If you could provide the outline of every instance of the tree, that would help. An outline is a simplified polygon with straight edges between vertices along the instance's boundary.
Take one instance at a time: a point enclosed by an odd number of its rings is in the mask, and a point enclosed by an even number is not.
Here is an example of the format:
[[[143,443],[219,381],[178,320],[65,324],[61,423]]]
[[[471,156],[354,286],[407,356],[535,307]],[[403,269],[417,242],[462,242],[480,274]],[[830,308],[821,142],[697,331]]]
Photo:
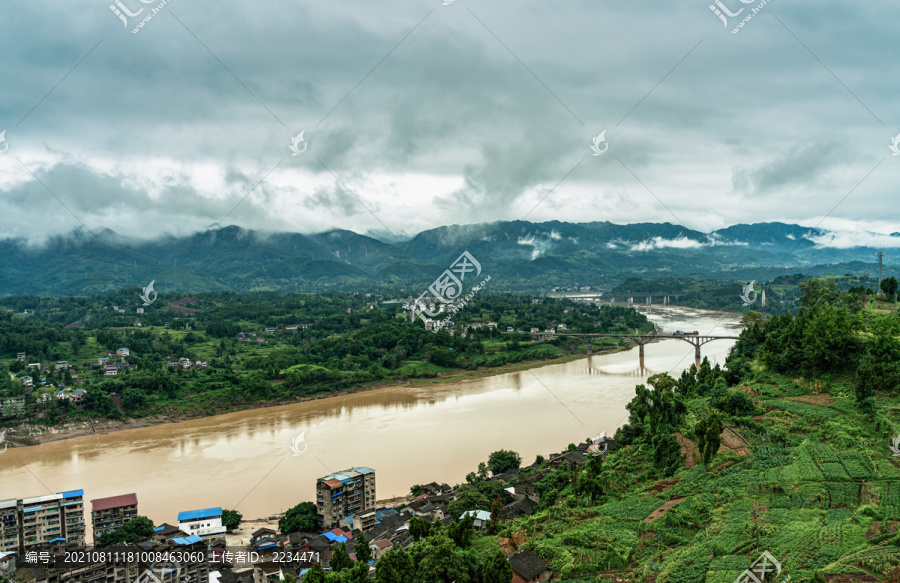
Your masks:
[[[368,576],[369,566],[367,562],[360,561],[350,569],[350,574],[347,583],[368,583]]]
[[[521,462],[521,458],[519,454],[511,450],[499,450],[490,454],[488,461],[488,466],[493,476],[497,475],[520,467]]]
[[[721,444],[721,434],[724,429],[724,425],[718,414],[712,413],[709,417],[699,420],[695,428],[695,431],[702,460],[704,464],[709,464],[716,454]]]
[[[376,563],[376,578],[377,583],[408,583],[414,580],[415,576],[415,567],[411,557],[407,552],[402,549],[394,547],[380,558]]]
[[[584,494],[589,497],[591,505],[605,493],[605,485],[601,475],[603,467],[603,457],[600,455],[593,455],[588,457],[587,461],[583,466],[583,472],[579,477],[577,483],[579,494]]]
[[[133,518],[114,531],[104,533],[98,537],[96,547],[105,547],[113,544],[128,543],[136,543],[149,537],[153,534],[154,524],[148,517],[138,515]]]
[[[224,509],[222,519],[223,525],[230,531],[235,529],[239,527],[242,520],[242,514],[236,510],[232,510]]]
[[[428,533],[429,525],[427,521],[420,517],[414,516],[410,518],[409,527],[409,532],[416,542],[417,541]]]
[[[452,521],[448,529],[448,533],[450,537],[459,548],[464,549],[470,546],[474,538],[475,533],[474,528],[474,524],[475,516],[474,512],[470,512],[462,516],[459,520]]]
[[[146,404],[147,396],[143,390],[137,388],[130,387],[123,390],[122,397],[124,408],[130,412],[140,409]]]
[[[369,543],[364,533],[360,533],[356,540],[355,552],[358,562],[367,564],[372,557],[371,549],[369,547]]]
[[[307,531],[315,530],[318,521],[317,517],[315,504],[311,502],[303,502],[288,510],[279,520],[278,527],[282,534],[289,534],[294,532]]]
[[[458,494],[455,500],[449,503],[448,508],[449,515],[453,519],[457,519],[465,512],[469,510],[488,510],[490,502],[486,496],[480,492],[470,488],[464,490]]]
[[[881,291],[883,291],[889,300],[893,301],[894,297],[897,292],[898,288],[898,282],[897,278],[893,276],[882,280],[880,285]]]
[[[481,569],[482,583],[511,583],[513,578],[513,572],[508,560],[504,553],[497,548],[493,553],[489,555],[482,565]]]
[[[313,563],[313,564],[304,576],[301,583],[326,583],[326,573],[319,563]]]
[[[467,555],[462,552],[446,534],[441,533],[434,536],[430,536],[416,544],[412,547],[410,552],[414,563],[417,567],[420,581],[431,583],[472,583],[469,574],[469,561]]]
[[[424,488],[422,485],[416,484],[410,487],[410,495],[413,497],[417,497],[422,494],[424,493]]]
[[[349,555],[346,545],[346,543],[343,543],[335,549],[330,563],[332,571],[338,573],[345,569],[352,568],[353,562]]]

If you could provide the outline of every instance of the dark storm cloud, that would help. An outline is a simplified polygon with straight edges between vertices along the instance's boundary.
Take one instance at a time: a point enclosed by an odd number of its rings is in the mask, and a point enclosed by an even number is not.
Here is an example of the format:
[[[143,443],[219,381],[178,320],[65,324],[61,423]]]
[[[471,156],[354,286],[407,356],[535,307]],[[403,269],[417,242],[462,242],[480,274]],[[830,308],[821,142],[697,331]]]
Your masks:
[[[711,229],[732,223],[779,219],[815,224],[822,212],[808,201],[813,195],[838,200],[885,156],[889,157],[834,216],[895,231],[885,222],[899,170],[886,145],[900,130],[893,25],[900,7],[832,2],[771,3],[734,36],[701,1],[661,7],[575,2],[543,3],[406,1],[301,4],[280,0],[264,4],[171,0],[136,35],[125,28],[106,2],[75,0],[63,7],[44,1],[9,3],[0,24],[1,131],[6,129],[9,151],[0,155],[1,233],[39,237],[80,226],[18,163],[17,157],[43,179],[87,226],[151,236],[203,228],[229,214],[225,223],[265,229],[323,230],[334,227],[408,234],[442,224],[519,219],[549,194],[528,220],[672,221],[647,188],[691,227]],[[601,158],[590,155],[591,138],[606,129],[610,150]],[[303,129],[309,151],[292,157],[287,144]],[[132,11],[153,6],[121,0]]]

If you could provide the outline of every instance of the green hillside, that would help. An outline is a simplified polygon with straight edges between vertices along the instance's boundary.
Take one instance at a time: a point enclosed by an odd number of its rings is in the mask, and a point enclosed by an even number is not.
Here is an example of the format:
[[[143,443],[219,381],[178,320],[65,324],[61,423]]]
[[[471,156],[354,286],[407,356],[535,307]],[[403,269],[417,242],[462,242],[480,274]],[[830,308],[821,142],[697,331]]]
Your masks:
[[[564,582],[651,581],[658,583],[732,583],[767,550],[781,565],[781,573],[769,572],[767,581],[878,581],[900,563],[900,455],[892,452],[892,441],[900,432],[900,322],[895,305],[872,301],[858,290],[843,293],[832,284],[814,280],[804,285],[799,314],[764,319],[756,313],[746,317],[747,327],[723,370],[693,367],[676,380],[664,374],[654,375],[629,405],[630,419],[616,434],[617,449],[577,467],[572,464],[544,474],[534,486],[542,496],[538,513],[503,524],[498,535],[543,557]]]

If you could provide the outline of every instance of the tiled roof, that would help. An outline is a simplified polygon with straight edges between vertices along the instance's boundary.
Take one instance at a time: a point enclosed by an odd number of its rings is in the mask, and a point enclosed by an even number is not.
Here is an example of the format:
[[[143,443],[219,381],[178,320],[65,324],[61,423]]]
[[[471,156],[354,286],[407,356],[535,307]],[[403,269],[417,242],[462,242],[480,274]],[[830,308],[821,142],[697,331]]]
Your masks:
[[[119,495],[105,498],[95,499],[91,501],[93,511],[101,511],[126,506],[137,505],[137,497],[135,493],[131,493],[129,494]]]
[[[519,550],[510,555],[508,558],[510,565],[514,571],[526,580],[532,580],[545,571],[550,569],[549,565],[541,558],[527,550]]]

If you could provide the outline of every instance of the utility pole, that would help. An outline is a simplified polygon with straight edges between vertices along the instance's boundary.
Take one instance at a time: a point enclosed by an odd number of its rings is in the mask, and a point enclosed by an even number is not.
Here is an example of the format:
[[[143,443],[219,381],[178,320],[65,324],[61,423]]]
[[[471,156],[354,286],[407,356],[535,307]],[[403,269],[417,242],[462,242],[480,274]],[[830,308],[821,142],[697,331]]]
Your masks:
[[[876,295],[880,296],[884,295],[881,289],[882,276],[883,262],[883,252],[879,251],[876,255],[878,259],[878,287],[876,291]]]

